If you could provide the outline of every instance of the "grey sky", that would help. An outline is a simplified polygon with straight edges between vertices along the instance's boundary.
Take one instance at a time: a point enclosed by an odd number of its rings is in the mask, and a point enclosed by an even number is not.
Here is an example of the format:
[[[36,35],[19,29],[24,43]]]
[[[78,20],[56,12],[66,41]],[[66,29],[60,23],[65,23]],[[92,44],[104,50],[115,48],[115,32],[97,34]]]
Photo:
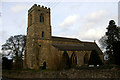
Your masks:
[[[52,0],[51,2],[44,2],[43,0],[34,2],[32,0],[30,1],[26,1],[26,2],[22,0],[20,2],[16,2],[13,0],[3,0],[2,3],[2,8],[0,20],[0,27],[1,25],[0,32],[1,44],[4,44],[7,39],[11,36],[17,35],[20,34],[25,34],[26,36],[27,22],[27,11],[32,5],[36,3],[37,4],[46,6],[51,8],[51,18],[52,34],[53,36],[57,36],[72,37],[77,38],[84,41],[90,41],[99,40],[104,34],[108,25],[109,20],[113,19],[117,24],[118,18],[118,0],[111,0],[101,1],[101,2],[97,0],[96,1],[92,0],[88,1],[89,0],[84,1],[84,2],[80,0],[72,1],[74,0],[69,1],[65,1],[57,0],[57,3],[56,0]],[[1,22],[2,20],[2,24]]]

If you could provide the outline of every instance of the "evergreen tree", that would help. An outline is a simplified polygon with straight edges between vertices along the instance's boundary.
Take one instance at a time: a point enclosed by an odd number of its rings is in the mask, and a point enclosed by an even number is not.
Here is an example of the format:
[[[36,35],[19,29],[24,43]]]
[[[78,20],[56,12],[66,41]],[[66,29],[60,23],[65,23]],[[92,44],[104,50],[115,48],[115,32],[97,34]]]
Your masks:
[[[107,35],[106,44],[107,44],[106,51],[107,56],[108,54],[108,59],[110,63],[114,64],[114,57],[113,53],[114,55],[113,50],[113,43],[119,41],[120,39],[119,26],[118,28],[115,24],[115,22],[116,21],[113,20],[109,21],[109,24],[107,28],[106,37]]]
[[[113,44],[117,42],[118,41],[120,41],[120,27],[118,27],[115,25],[115,21],[114,20],[110,20],[109,23],[108,27],[106,28],[107,30],[106,34],[99,40],[100,45],[101,43],[102,49],[104,52],[104,54],[108,56],[107,60],[108,60],[109,63],[114,64],[115,63],[115,59],[114,54],[117,54],[113,52]]]
[[[116,42],[113,44],[113,49],[115,60],[115,64],[120,66],[120,41]]]

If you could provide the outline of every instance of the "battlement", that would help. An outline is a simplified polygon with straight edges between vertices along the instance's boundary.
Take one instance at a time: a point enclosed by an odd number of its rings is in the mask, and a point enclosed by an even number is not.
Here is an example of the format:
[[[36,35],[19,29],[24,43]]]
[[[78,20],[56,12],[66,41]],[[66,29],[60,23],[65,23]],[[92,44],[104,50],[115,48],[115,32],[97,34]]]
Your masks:
[[[27,11],[30,12],[34,9],[41,10],[45,9],[43,10],[46,11],[50,12],[50,8],[46,7],[42,5],[42,6],[35,4]]]

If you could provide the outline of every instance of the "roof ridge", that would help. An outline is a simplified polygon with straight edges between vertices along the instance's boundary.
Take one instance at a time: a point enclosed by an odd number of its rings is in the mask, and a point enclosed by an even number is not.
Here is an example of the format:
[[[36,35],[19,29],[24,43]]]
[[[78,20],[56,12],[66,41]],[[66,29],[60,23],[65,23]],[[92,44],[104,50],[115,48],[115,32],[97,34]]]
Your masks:
[[[65,37],[55,36],[51,36],[57,38],[62,38],[71,39],[75,39],[80,40],[76,38],[71,38]]]
[[[81,41],[81,43],[86,43],[97,44],[95,42],[91,42],[85,41]]]

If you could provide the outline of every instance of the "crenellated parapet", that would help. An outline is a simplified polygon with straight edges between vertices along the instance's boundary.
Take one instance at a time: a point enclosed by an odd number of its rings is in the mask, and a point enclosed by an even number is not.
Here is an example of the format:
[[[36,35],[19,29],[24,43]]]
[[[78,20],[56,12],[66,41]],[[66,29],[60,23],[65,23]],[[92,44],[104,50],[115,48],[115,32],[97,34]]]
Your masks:
[[[50,8],[46,7],[42,5],[42,6],[35,4],[28,10],[28,14],[29,13],[34,10],[36,10],[40,11],[44,9],[44,12],[45,10],[48,14],[50,12]]]

